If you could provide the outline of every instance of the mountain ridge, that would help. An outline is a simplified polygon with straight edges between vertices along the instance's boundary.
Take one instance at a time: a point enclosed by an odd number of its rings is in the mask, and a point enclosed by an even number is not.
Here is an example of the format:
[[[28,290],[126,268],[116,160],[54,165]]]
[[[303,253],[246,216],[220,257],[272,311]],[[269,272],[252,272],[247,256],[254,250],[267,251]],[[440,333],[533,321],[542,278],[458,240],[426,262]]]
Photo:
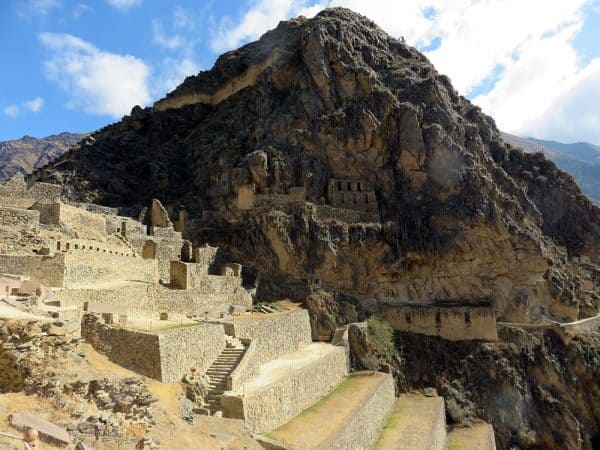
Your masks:
[[[62,132],[57,134],[48,136],[43,138],[36,138],[32,136],[26,135],[19,139],[4,141],[0,141],[0,181],[6,180],[16,173],[29,174],[35,170],[53,161],[86,136],[86,134],[78,134],[66,132]]]
[[[600,146],[585,142],[580,142],[568,144],[550,140],[545,140],[528,137],[524,138],[502,132],[502,136],[504,140],[512,145],[523,148],[526,152],[541,152],[550,157],[559,167],[575,177],[583,192],[598,204],[600,201]]]

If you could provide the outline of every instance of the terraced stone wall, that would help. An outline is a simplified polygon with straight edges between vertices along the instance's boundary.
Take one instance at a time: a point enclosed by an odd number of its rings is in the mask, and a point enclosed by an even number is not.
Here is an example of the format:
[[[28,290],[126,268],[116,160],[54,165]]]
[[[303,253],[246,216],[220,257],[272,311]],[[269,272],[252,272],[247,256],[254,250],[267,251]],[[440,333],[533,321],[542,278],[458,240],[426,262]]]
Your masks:
[[[160,356],[161,366],[161,381],[168,383],[175,383],[180,381],[190,368],[195,367],[199,373],[204,373],[218,357],[225,347],[225,333],[221,323],[203,323],[198,325],[166,330],[159,333]]]
[[[225,324],[227,334],[240,338],[252,339],[256,346],[254,357],[255,364],[259,366],[267,362],[278,358],[286,354],[294,352],[304,347],[312,342],[308,310],[301,309],[287,312],[265,315],[256,315],[256,317],[245,317],[236,319],[231,323]]]
[[[311,405],[337,385],[347,374],[347,356],[344,348],[338,347],[333,351],[328,353],[318,360],[298,370],[291,371],[289,376],[274,384],[270,384],[262,389],[241,394],[225,395],[221,400],[221,405],[225,407],[227,417],[243,419],[247,428],[254,433],[264,433],[272,430],[285,423]]]
[[[152,260],[129,256],[124,256],[94,251],[85,252],[81,251],[64,255],[65,267],[64,286],[67,287],[87,284],[91,285],[117,281],[139,281],[151,283],[158,283],[158,268],[156,260]]]
[[[110,326],[102,323],[98,316],[93,314],[85,314],[82,326],[82,336],[99,352],[105,355],[113,362],[142,375],[167,383],[178,383],[192,366],[201,373],[205,372],[219,355],[225,346],[225,335],[222,325],[218,323],[204,323],[197,325],[171,328],[154,333],[138,331],[125,328]]]
[[[133,283],[115,288],[91,289],[82,288],[78,289],[65,289],[58,292],[61,296],[70,300],[71,304],[82,306],[87,301],[112,304],[127,307],[129,314],[135,317],[153,317],[158,318],[161,312],[175,312],[186,315],[204,317],[206,313],[211,318],[218,318],[221,314],[229,311],[230,305],[242,305],[250,308],[253,300],[247,291],[240,292],[236,294],[204,294],[172,289],[167,287],[141,283]]]
[[[27,275],[33,280],[37,281],[46,286],[51,287],[63,287],[65,278],[65,254],[58,254],[54,256],[20,255],[0,255],[0,273],[4,273],[20,275]]]

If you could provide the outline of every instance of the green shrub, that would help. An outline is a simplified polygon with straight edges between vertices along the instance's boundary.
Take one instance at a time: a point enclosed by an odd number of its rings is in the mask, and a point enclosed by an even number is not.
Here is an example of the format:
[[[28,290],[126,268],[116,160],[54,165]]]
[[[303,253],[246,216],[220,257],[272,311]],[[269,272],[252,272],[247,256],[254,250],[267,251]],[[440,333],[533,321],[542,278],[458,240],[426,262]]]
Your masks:
[[[388,361],[391,361],[393,357],[395,349],[394,344],[394,334],[393,330],[385,320],[375,316],[371,316],[367,321],[367,327],[368,335],[372,344],[376,347],[377,351],[385,356]]]

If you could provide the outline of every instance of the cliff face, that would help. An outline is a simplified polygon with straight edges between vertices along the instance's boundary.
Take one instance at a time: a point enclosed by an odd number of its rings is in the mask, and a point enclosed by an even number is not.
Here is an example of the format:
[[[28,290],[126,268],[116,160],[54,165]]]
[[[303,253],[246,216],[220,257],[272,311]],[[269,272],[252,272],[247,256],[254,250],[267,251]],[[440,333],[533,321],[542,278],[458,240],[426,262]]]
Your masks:
[[[85,137],[85,135],[64,132],[57,135],[52,135],[45,138],[39,139],[29,136],[16,140],[0,142],[0,181],[7,180],[15,173],[19,172],[28,174],[54,160],[65,152],[69,148]]]
[[[581,193],[574,180],[541,155],[528,154],[503,142],[493,120],[454,91],[448,78],[439,74],[421,53],[388,35],[367,19],[342,8],[324,11],[312,19],[299,18],[284,22],[255,42],[221,56],[212,70],[190,77],[153,108],[134,108],[122,121],[96,132],[91,139],[35,174],[36,179],[61,181],[71,197],[118,205],[144,203],[156,196],[175,209],[183,204],[194,220],[187,237],[220,246],[245,263],[270,276],[299,279],[318,277],[327,286],[357,297],[388,298],[417,302],[494,299],[501,320],[532,321],[547,317],[573,319],[598,313],[599,301],[593,276],[587,264],[600,261],[600,211]],[[309,203],[327,203],[327,189],[330,179],[352,179],[373,186],[381,222],[359,223],[324,221],[308,206],[256,208],[242,213],[236,206],[238,192],[253,182],[258,194],[288,193],[292,187],[304,186]]]

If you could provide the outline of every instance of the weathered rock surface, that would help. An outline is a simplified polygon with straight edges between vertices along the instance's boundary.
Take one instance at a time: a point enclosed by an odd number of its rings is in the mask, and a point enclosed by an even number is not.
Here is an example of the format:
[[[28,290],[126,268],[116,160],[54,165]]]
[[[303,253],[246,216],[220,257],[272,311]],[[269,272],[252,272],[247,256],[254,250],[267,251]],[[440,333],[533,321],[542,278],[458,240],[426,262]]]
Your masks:
[[[597,313],[598,299],[580,287],[588,275],[570,259],[585,254],[597,262],[600,255],[600,211],[582,194],[573,179],[539,154],[527,154],[504,143],[492,120],[454,91],[447,77],[438,74],[423,54],[386,34],[368,19],[344,9],[331,9],[311,19],[299,18],[284,22],[257,41],[220,57],[213,69],[190,78],[153,108],[134,108],[130,116],[93,134],[94,139],[69,152],[34,176],[46,180],[64,180],[66,192],[73,197],[118,205],[146,202],[158,196],[172,209],[184,205],[196,222],[192,239],[214,243],[260,271],[298,279],[318,274],[324,284],[362,297],[386,297],[421,302],[494,297],[502,320],[525,321],[548,317],[572,319]],[[374,186],[383,223],[364,224],[321,221],[307,208],[273,208],[241,216],[234,206],[237,186],[252,182],[259,193],[284,193],[294,186],[306,186],[308,200],[319,204],[325,197],[329,178],[361,178]],[[200,220],[202,211],[213,211],[219,220]]]
[[[463,423],[477,417],[490,421],[493,425],[498,448],[547,449],[596,449],[600,443],[599,427],[600,395],[600,343],[598,333],[589,333],[565,345],[551,330],[538,335],[516,329],[503,331],[501,343],[453,343],[441,339],[419,335],[401,334],[397,339],[397,346],[402,349],[398,383],[402,390],[434,386],[444,397],[450,422]]]

